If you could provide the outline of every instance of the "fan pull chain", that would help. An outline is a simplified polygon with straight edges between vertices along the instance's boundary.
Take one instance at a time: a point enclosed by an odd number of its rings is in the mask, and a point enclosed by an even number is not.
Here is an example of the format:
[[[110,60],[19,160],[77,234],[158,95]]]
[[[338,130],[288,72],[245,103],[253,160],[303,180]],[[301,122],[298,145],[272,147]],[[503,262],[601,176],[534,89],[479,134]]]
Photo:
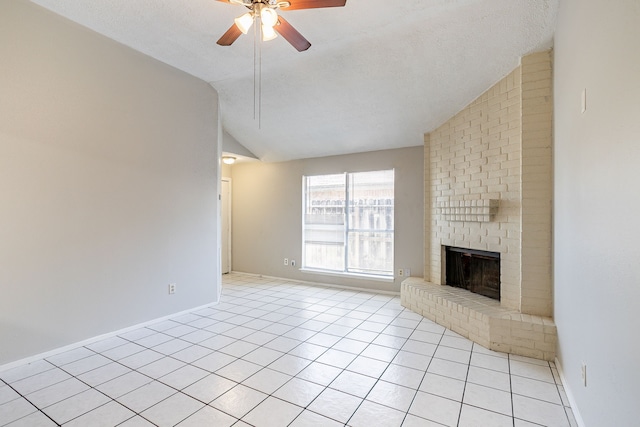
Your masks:
[[[261,26],[260,18],[256,16],[255,18],[254,33],[254,120],[258,120],[258,129],[261,129],[261,118],[262,96],[261,90],[262,76],[262,66],[261,57],[262,39],[260,30]]]

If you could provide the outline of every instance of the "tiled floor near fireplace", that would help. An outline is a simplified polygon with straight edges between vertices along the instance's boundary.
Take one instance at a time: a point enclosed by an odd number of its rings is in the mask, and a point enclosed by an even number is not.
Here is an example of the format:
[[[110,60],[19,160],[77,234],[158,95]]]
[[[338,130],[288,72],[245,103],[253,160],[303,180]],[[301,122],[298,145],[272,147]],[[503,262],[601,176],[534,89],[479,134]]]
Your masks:
[[[491,352],[401,307],[398,296],[309,285],[232,273],[224,278],[222,303],[0,373],[0,426],[207,426],[383,426],[481,426],[485,427],[568,426],[576,425],[554,363]]]

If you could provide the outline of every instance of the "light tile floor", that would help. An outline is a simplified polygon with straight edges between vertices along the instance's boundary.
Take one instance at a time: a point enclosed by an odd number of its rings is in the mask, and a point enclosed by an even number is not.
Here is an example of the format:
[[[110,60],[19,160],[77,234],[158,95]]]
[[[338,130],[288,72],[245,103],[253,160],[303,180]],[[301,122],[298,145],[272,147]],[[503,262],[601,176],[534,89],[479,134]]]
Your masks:
[[[402,307],[398,296],[302,284],[235,273],[224,277],[222,303],[0,373],[0,426],[190,426],[295,426],[407,427],[450,426],[515,427],[542,426],[570,427],[576,425],[554,363],[492,352]]]

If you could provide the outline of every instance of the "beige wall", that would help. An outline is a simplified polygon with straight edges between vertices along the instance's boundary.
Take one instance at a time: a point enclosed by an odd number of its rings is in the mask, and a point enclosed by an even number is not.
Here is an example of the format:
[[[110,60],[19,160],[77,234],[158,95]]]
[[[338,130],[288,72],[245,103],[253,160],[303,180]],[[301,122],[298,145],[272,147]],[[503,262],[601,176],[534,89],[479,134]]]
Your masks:
[[[216,300],[218,284],[216,220],[218,209],[216,189],[218,138],[217,95],[210,85],[56,16],[24,0],[0,1],[0,365],[16,360]],[[168,283],[177,283],[177,294],[168,296]]]
[[[640,180],[640,51],[637,44],[640,39],[640,3],[636,0],[563,0],[560,5],[555,43],[555,62],[554,233],[554,277],[555,317],[559,338],[559,357],[573,409],[587,426],[636,426],[640,419],[640,367],[639,311],[640,303],[640,199],[638,187]],[[587,386],[582,385],[581,364],[587,364]],[[582,114],[581,95],[587,89],[587,110]]]
[[[312,175],[387,169],[396,168],[395,191],[395,269],[410,268],[412,276],[423,276],[423,242],[423,187],[422,183],[423,147],[401,149],[276,163],[242,163],[232,166],[233,192],[233,270],[286,278],[394,291],[399,291],[401,278],[396,278],[394,283],[320,275],[299,271],[302,249],[302,176]],[[295,259],[299,264],[295,267],[284,267],[283,258]]]

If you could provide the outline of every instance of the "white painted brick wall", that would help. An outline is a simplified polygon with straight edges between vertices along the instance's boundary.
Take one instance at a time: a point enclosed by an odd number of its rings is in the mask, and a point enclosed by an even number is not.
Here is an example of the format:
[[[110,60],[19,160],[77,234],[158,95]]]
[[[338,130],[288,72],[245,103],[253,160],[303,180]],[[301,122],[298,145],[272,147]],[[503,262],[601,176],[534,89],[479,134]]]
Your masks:
[[[542,316],[550,316],[552,312],[551,266],[552,106],[551,52],[541,52],[524,57],[520,66],[443,125],[425,137],[425,280],[442,285],[443,257],[442,245],[501,252],[501,303],[503,307]],[[456,207],[465,206],[465,202],[491,200],[499,200],[500,208],[488,216],[481,212],[462,212]]]

